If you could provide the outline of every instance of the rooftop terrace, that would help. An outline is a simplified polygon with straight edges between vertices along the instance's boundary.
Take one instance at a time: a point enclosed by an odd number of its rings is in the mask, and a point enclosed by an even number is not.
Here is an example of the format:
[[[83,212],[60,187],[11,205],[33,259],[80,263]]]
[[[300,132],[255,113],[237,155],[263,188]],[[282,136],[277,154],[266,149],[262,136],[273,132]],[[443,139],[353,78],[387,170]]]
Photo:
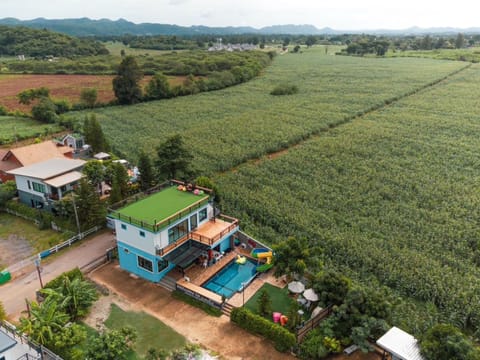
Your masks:
[[[209,194],[204,193],[197,195],[189,191],[179,191],[176,186],[169,186],[162,190],[116,210],[111,211],[110,216],[153,231],[157,231],[189,213],[190,212],[206,204],[209,198]]]

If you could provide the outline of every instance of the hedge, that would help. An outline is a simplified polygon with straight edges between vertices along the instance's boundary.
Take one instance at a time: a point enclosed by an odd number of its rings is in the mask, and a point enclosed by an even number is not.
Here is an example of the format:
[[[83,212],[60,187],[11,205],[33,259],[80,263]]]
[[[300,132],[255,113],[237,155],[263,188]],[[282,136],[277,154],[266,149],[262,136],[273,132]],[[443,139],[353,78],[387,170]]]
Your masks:
[[[286,352],[296,345],[296,336],[286,329],[260,316],[253,313],[247,309],[243,308],[234,308],[231,313],[231,321],[238,325],[240,327],[250,332],[258,334],[274,342],[275,349],[281,352]]]

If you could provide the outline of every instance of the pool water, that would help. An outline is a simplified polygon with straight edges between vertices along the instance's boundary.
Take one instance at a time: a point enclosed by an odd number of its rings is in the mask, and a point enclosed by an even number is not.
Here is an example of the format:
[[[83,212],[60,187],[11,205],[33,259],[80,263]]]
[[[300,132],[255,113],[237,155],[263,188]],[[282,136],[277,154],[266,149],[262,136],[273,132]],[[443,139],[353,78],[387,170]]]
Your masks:
[[[242,289],[242,283],[248,284],[255,276],[257,272],[256,270],[257,262],[247,259],[246,263],[242,265],[238,264],[234,261],[231,262],[218,273],[204,284],[203,287],[220,295],[224,295],[226,298],[230,298],[234,293]]]

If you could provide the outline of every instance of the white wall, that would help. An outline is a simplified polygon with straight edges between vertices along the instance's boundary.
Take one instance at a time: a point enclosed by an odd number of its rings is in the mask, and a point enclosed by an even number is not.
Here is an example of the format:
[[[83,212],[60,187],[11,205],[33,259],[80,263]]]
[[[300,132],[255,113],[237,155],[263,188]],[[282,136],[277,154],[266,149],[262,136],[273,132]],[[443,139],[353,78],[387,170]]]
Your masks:
[[[169,226],[164,228],[160,233],[154,233],[123,221],[115,219],[115,228],[117,240],[151,254],[155,254],[155,245],[156,243],[162,248],[166,247],[169,243],[168,234],[168,229],[190,217],[194,213],[198,213],[203,207],[187,215]],[[214,211],[212,205],[208,202],[207,209],[207,218],[199,223],[198,226],[200,226],[206,222],[208,222],[213,216]],[[126,225],[127,229],[125,230],[121,229],[121,224]],[[140,236],[140,231],[145,231],[145,237]]]
[[[159,241],[160,236],[149,231],[119,220],[115,220],[115,228],[117,240],[148,253],[154,255],[155,253],[155,240]],[[145,237],[140,237],[140,231],[143,231],[145,233]],[[121,226],[123,223],[126,227],[126,230],[122,229]]]
[[[41,180],[33,178],[27,177],[28,176],[15,175],[15,179],[17,187],[17,189],[26,192],[40,196],[43,196],[43,193],[33,190],[33,186],[32,182],[43,184],[47,192],[49,189],[48,185],[44,184]],[[28,179],[30,182],[30,190],[28,187]]]

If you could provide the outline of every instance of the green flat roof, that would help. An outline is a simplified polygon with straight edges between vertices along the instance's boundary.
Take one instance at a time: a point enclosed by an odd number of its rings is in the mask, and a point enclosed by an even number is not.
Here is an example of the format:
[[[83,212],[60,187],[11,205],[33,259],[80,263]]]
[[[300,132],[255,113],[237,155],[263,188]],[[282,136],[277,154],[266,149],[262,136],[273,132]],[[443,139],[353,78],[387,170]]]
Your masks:
[[[150,224],[158,223],[187,208],[198,202],[209,198],[209,194],[195,195],[189,191],[178,191],[175,185],[147,197],[118,210],[116,211],[121,214],[121,217],[131,217]]]

